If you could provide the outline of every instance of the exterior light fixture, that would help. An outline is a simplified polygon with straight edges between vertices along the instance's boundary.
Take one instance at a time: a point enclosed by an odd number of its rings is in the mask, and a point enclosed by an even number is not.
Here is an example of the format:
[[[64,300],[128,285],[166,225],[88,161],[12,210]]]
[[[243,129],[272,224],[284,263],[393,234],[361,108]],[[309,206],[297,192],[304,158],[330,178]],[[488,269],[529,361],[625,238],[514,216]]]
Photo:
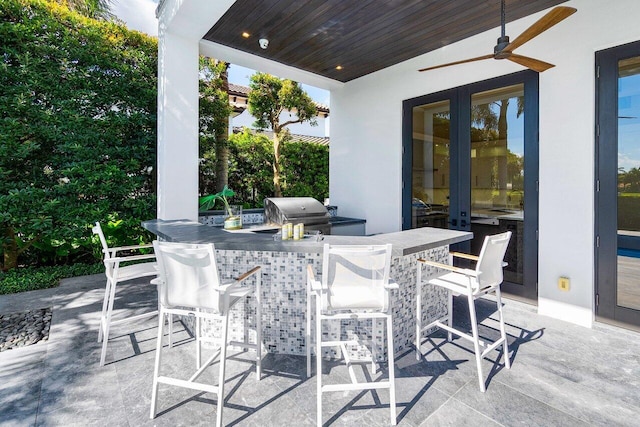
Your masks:
[[[267,49],[269,42],[269,40],[265,38],[261,38],[259,41],[259,44],[262,49]]]
[[[242,37],[244,38],[248,38],[250,37],[250,33],[249,33],[245,31],[246,32],[242,32]]]
[[[341,70],[344,68],[340,65],[338,65],[334,68],[336,68],[336,70]]]

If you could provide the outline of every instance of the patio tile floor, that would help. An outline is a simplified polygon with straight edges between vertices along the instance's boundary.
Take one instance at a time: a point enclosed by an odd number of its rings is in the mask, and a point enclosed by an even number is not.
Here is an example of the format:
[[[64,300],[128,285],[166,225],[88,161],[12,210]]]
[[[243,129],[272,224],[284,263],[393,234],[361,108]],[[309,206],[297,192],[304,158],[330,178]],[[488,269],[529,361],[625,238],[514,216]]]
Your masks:
[[[604,425],[637,426],[640,418],[640,334],[600,324],[588,329],[537,315],[533,306],[506,299],[505,308],[513,369],[508,370],[485,359],[483,365],[488,382],[487,393],[479,393],[473,353],[469,343],[460,339],[446,344],[444,333],[436,333],[422,342],[422,361],[416,361],[413,351],[396,356],[397,409],[400,426],[565,426]],[[0,353],[0,426],[144,426],[209,425],[215,422],[216,400],[215,395],[160,385],[158,418],[148,419],[157,319],[153,318],[115,328],[105,367],[98,367],[100,346],[96,341],[104,280],[101,274],[66,280],[55,289],[0,296],[0,314],[36,308],[54,307],[49,341]],[[263,379],[257,383],[253,364],[248,363],[248,354],[234,352],[228,365],[224,425],[251,426],[302,426],[315,424],[315,376],[307,380],[304,357],[267,354],[263,360]],[[324,395],[324,425],[343,426],[384,426],[389,424],[388,391],[340,393]],[[176,347],[163,353],[168,371],[189,372],[195,365],[193,341],[177,322]],[[129,284],[120,285],[116,306],[118,311],[142,311],[155,305],[154,287]],[[480,300],[477,305],[482,324],[481,333],[490,338],[496,335],[495,304]],[[328,360],[324,365],[325,381],[348,378],[345,367]],[[465,326],[469,321],[464,315],[466,300],[455,300],[456,323]],[[387,370],[384,365],[377,375],[363,369],[358,375],[384,379]],[[202,380],[213,382],[218,370],[210,369]]]

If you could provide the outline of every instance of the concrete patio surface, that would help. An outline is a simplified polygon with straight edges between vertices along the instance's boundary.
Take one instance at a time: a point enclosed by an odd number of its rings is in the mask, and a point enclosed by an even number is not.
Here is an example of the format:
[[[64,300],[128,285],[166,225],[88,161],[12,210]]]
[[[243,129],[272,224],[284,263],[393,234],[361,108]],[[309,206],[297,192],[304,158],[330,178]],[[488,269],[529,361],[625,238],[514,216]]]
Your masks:
[[[484,359],[487,393],[479,393],[471,344],[459,338],[448,344],[440,332],[425,340],[421,348],[423,359],[417,362],[412,350],[396,356],[396,374],[398,425],[403,426],[605,426],[638,426],[640,418],[640,334],[600,324],[588,329],[537,315],[533,306],[506,299],[505,310],[511,352],[512,370]],[[98,321],[104,289],[104,276],[96,275],[64,280],[59,288],[0,296],[0,314],[37,308],[54,307],[49,341],[0,353],[0,426],[194,426],[215,424],[216,395],[161,385],[159,395],[159,415],[150,421],[149,412],[157,317],[114,328],[104,368],[98,366],[100,346],[97,342]],[[305,358],[297,356],[264,355],[262,381],[256,382],[254,366],[245,353],[231,352],[233,356],[228,364],[224,424],[232,426],[288,426],[315,425],[316,378],[306,379]],[[389,425],[389,398],[387,390],[374,392],[341,392],[325,395],[324,425],[369,427]],[[176,346],[163,352],[168,372],[189,375],[195,365],[194,343],[180,323],[176,323]],[[151,286],[130,282],[120,285],[116,303],[116,313],[146,310],[156,305],[155,289]],[[480,300],[477,304],[482,334],[490,337],[496,334],[495,303]],[[346,370],[332,361],[324,362],[325,381],[348,378]],[[455,301],[456,324],[469,326],[464,315],[466,300]],[[372,374],[369,367],[360,371],[364,378],[385,378],[385,365],[377,375]],[[216,383],[217,371],[214,367],[202,380]]]

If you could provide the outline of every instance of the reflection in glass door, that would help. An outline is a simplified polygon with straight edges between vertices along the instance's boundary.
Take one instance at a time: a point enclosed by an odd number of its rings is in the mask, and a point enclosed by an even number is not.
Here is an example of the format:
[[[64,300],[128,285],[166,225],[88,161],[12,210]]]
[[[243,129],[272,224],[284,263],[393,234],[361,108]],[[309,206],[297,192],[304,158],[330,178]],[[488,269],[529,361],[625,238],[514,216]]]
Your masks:
[[[523,254],[525,161],[524,161],[524,83],[471,94],[471,144],[470,148],[471,168],[471,231],[475,234],[470,248],[473,254],[479,255],[485,236],[511,230],[512,236],[505,259],[508,265],[505,269],[505,280],[519,285],[523,284]]]
[[[538,141],[538,74],[530,70],[518,73],[407,100],[403,104],[403,228],[432,227],[448,228],[474,232],[474,241],[457,244],[455,250],[478,254],[485,236],[510,230],[513,234],[506,256],[507,265],[502,291],[535,303],[537,299]]]
[[[596,179],[596,314],[598,319],[634,328],[640,328],[640,41],[596,53],[597,77],[597,113],[596,148],[597,160]]]
[[[618,186],[617,219],[618,248],[617,253],[617,305],[631,309],[640,310],[640,252],[632,241],[640,240],[640,56],[619,60],[618,65],[618,156]]]
[[[450,104],[449,100],[413,107],[413,131],[412,144],[413,156],[411,198],[411,228],[428,227],[448,228],[448,215],[450,191],[449,185],[450,175]]]

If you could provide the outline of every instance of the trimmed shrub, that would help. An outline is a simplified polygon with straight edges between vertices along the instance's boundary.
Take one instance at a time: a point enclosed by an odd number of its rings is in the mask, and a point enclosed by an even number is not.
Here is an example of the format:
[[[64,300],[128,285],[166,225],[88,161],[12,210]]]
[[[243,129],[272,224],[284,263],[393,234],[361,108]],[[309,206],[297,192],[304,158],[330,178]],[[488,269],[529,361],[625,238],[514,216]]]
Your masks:
[[[0,272],[0,294],[8,294],[56,287],[61,279],[71,277],[101,273],[105,272],[103,263],[89,264],[76,263],[72,265],[64,265],[41,267],[28,267],[12,270],[5,272]]]
[[[157,40],[113,22],[98,21],[84,17],[57,3],[38,0],[0,0],[0,88],[0,233],[2,240],[3,269],[11,269],[23,264],[46,265],[92,259],[93,246],[90,227],[96,221],[106,222],[122,220],[123,235],[132,243],[139,241],[144,234],[139,221],[155,217],[155,173]]]

